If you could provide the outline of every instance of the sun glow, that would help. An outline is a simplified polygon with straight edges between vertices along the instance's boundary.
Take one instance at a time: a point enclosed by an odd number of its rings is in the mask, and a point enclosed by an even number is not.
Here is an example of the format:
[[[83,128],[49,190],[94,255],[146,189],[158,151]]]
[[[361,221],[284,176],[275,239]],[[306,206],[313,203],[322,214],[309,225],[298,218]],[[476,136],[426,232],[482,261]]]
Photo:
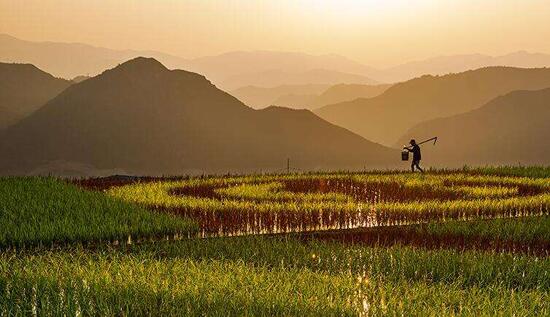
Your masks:
[[[340,18],[353,17],[368,17],[385,16],[391,14],[395,14],[407,10],[413,9],[426,1],[385,0],[318,0],[314,1],[308,0],[301,0],[304,9],[313,11],[326,17]]]

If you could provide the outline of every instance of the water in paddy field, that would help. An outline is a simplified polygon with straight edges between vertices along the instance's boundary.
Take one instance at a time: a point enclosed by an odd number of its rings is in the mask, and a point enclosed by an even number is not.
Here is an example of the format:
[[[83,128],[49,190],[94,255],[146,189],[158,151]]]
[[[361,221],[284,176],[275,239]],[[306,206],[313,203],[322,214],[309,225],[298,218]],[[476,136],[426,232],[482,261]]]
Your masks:
[[[165,206],[160,203],[153,204],[146,200],[141,202],[161,212],[167,212],[193,219],[200,225],[200,236],[206,237],[319,231],[401,225],[439,221],[508,217],[543,214],[548,214],[548,204],[543,196],[549,189],[540,184],[529,181],[513,182],[504,178],[493,178],[489,180],[471,178],[467,179],[433,175],[426,179],[412,179],[417,183],[406,185],[404,179],[391,176],[378,179],[376,175],[366,179],[358,179],[351,176],[335,177],[306,176],[282,177],[214,178],[197,179],[161,189],[153,194],[181,200],[181,205]],[[158,179],[145,179],[138,185],[146,187],[148,183],[158,182]],[[107,183],[109,188],[135,183]],[[87,187],[101,190],[100,184],[90,183]],[[170,184],[171,180],[161,180],[161,184]],[[185,205],[185,201],[194,201],[195,205]],[[126,194],[132,199],[134,194]],[[129,199],[122,194],[120,198]],[[201,201],[209,204],[200,205]]]
[[[223,236],[301,232],[362,228],[381,226],[403,225],[433,221],[442,221],[448,219],[469,219],[474,216],[457,212],[453,213],[437,212],[437,205],[433,210],[423,213],[409,213],[405,211],[388,210],[388,205],[406,206],[410,204],[429,201],[439,204],[457,200],[474,200],[463,193],[429,186],[410,188],[397,183],[360,183],[348,180],[301,180],[284,182],[283,191],[298,194],[323,194],[336,193],[345,195],[353,202],[352,209],[340,208],[336,205],[328,206],[320,205],[320,208],[291,207],[270,211],[249,209],[243,210],[221,210],[213,211],[176,209],[172,211],[200,221],[202,236]],[[525,186],[494,184],[477,184],[476,190],[496,191],[501,189],[504,197],[513,196],[527,197],[540,194],[543,190],[535,186]],[[532,209],[511,209],[507,212],[482,214],[476,213],[475,218],[509,217],[529,214],[544,213],[543,206]],[[203,191],[196,189],[173,192],[177,195],[193,195],[223,200],[228,198],[216,194],[212,188]],[[274,197],[267,197],[263,199],[255,199],[257,203],[271,203],[276,202],[293,203],[297,201]]]

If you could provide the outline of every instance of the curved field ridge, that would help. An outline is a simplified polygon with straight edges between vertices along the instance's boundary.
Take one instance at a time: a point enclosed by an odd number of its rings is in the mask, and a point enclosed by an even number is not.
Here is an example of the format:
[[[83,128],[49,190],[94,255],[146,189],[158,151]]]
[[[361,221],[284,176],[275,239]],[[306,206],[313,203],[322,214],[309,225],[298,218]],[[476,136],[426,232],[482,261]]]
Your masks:
[[[471,175],[466,173],[426,174],[395,173],[391,174],[349,174],[281,175],[203,178],[136,183],[108,189],[107,194],[121,199],[192,218],[198,221],[204,234],[233,235],[237,234],[291,232],[333,229],[344,229],[385,225],[397,225],[438,221],[514,217],[532,215],[548,215],[550,208],[550,181],[546,178],[538,178]]]
[[[375,247],[410,246],[426,249],[452,249],[461,251],[471,249],[498,253],[502,252],[511,253],[518,253],[544,257],[550,256],[550,216],[533,216],[531,217],[488,219],[465,221],[449,221],[442,223],[428,223],[399,226],[389,226],[353,229],[296,233],[291,235],[305,241],[314,240],[322,240],[354,244],[366,245]]]

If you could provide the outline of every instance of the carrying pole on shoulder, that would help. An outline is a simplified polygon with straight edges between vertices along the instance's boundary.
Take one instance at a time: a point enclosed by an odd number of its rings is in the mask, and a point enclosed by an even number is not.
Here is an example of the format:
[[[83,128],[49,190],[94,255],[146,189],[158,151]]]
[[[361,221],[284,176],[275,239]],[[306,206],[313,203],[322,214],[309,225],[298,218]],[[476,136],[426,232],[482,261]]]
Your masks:
[[[409,159],[409,150],[410,148],[405,145],[404,145],[401,153],[402,157],[402,161],[408,161]],[[438,137],[437,136],[417,143],[415,144],[419,145],[432,141],[433,141],[433,145],[435,145],[437,141]]]
[[[416,144],[420,145],[431,141],[435,141],[433,143],[434,146],[436,143],[438,138],[437,136],[420,142]]]

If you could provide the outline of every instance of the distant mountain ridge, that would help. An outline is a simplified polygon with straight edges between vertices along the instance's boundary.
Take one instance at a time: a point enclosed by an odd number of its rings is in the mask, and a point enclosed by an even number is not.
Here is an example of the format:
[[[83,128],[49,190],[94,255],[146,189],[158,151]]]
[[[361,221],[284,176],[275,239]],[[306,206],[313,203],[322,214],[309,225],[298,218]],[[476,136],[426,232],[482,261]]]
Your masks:
[[[319,55],[291,52],[263,51],[238,51],[218,55],[198,58],[191,61],[191,70],[205,74],[217,84],[226,89],[232,90],[247,86],[274,87],[284,85],[297,85],[322,84],[331,85],[341,83],[376,83],[367,74],[375,70],[369,67],[341,56],[332,54]]]
[[[156,51],[115,50],[77,43],[38,42],[21,40],[5,34],[0,34],[0,61],[30,63],[56,76],[70,79],[79,76],[94,76],[129,59],[139,56],[154,57],[171,69],[182,69],[203,74],[219,87],[227,90],[231,90],[250,85],[272,87],[289,83],[281,80],[282,74],[291,74],[294,82],[300,80],[299,84],[311,84],[315,82],[303,82],[313,70],[322,71],[329,77],[322,81],[330,84],[347,83],[393,83],[405,81],[424,75],[443,75],[492,66],[504,66],[530,68],[550,67],[550,54],[534,53],[523,51],[497,56],[478,54],[469,54],[440,56],[405,63],[390,67],[372,67],[336,54],[315,55],[293,52],[261,51],[238,51],[196,58],[184,58]],[[328,78],[336,78],[342,74],[358,76],[353,81],[336,82]],[[262,78],[262,74],[275,76],[271,79]],[[265,80],[263,86],[258,83],[259,79]]]
[[[371,85],[363,84],[339,84],[329,87],[328,89],[317,95],[312,94],[308,95],[304,94],[295,94],[283,95],[273,101],[272,104],[287,107],[298,109],[304,109],[315,110],[330,104],[338,103],[355,100],[361,98],[371,98],[379,95],[389,88],[390,84]]]
[[[4,34],[0,34],[0,62],[6,62],[27,63],[32,64],[54,76],[70,79],[80,76],[94,76],[127,60],[139,56],[153,57],[161,60],[171,67],[185,67],[187,60],[182,58],[159,52],[150,51],[118,50],[108,49],[80,43],[36,42],[23,40]]]
[[[481,54],[469,54],[441,56],[406,63],[383,69],[373,78],[383,82],[400,82],[424,75],[443,75],[452,73],[456,73],[488,67],[496,66],[500,66],[524,68],[537,68],[550,67],[550,54],[535,53],[531,53],[524,51],[519,51],[499,56],[493,56]]]
[[[350,100],[354,100],[360,98],[371,98],[380,95],[392,86],[391,84],[372,85],[350,84],[339,84],[331,87],[318,96],[313,100],[312,105],[315,109],[323,106],[340,102]]]
[[[263,51],[233,52],[223,54],[192,59],[188,59],[154,51],[118,50],[102,48],[84,44],[74,43],[36,42],[21,40],[11,36],[0,34],[0,61],[31,63],[57,76],[69,79],[81,76],[94,76],[129,59],[141,56],[152,57],[160,61],[171,69],[183,69],[204,74],[214,83],[224,89],[235,89],[243,86],[252,85],[275,86],[289,83],[304,84],[334,84],[342,82],[359,83],[370,83],[374,81],[364,74],[371,68],[341,56],[335,55],[312,55],[300,53]]]
[[[282,96],[293,95],[301,95],[316,96],[320,94],[330,87],[330,85],[320,84],[315,85],[284,85],[273,87],[246,86],[228,92],[248,106],[258,109],[267,107],[271,105],[275,105],[274,101],[275,101]],[[280,106],[286,106],[285,104]]]
[[[330,122],[348,129],[368,139],[388,145],[392,145],[409,129],[420,122],[440,117],[445,117],[476,109],[497,96],[505,94],[515,90],[532,89],[541,89],[550,87],[550,69],[546,68],[534,69],[527,69],[504,67],[490,67],[476,70],[442,76],[432,76],[428,75],[405,82],[394,85],[379,96],[368,99],[358,99],[353,101],[330,105],[314,111],[321,117]]]
[[[333,85],[342,83],[347,84],[374,84],[378,82],[361,75],[350,73],[346,73],[333,70],[321,69],[311,69],[302,72],[294,71],[274,70],[270,70],[259,72],[254,72],[235,75],[219,81],[220,86],[230,90],[253,85],[263,87],[275,87],[283,85]]]
[[[549,134],[550,136],[550,88],[541,90],[529,91],[515,91],[494,99],[478,109],[466,113],[444,118],[427,121],[415,126],[399,139],[398,144],[406,144],[410,138],[415,137],[419,139],[434,135],[438,136],[439,140],[436,147],[427,146],[423,148],[423,155],[425,163],[433,166],[452,166],[497,164],[506,165],[549,165],[550,159]]]
[[[312,110],[329,104],[357,99],[358,98],[370,98],[379,95],[392,86],[388,84],[375,85],[355,84],[338,84],[336,85],[286,85],[269,88],[250,86],[237,89],[230,92],[233,95],[246,104],[257,109],[273,105],[297,109],[307,109]]]
[[[344,129],[327,123],[310,112],[271,107],[264,110],[253,110],[213,85],[202,75],[180,70],[169,70],[156,60],[148,58],[136,58],[94,77],[72,85],[31,115],[0,134],[0,152],[5,153],[0,159],[0,173],[13,174],[53,171],[43,167],[51,165],[84,166],[99,170],[114,170],[143,175],[226,172],[273,171],[284,167],[287,158],[292,159],[292,166],[304,170],[327,169],[356,169],[365,167],[387,166],[396,151],[368,141]],[[63,174],[58,170],[52,172]]]
[[[30,64],[16,64],[0,63],[0,129],[4,128],[15,123],[36,110],[46,102],[72,84],[69,81],[54,77],[47,73]]]
[[[263,73],[273,71],[277,71],[289,73],[303,73],[314,70],[321,70],[366,76],[376,69],[369,67],[340,55],[332,54],[316,55],[294,52],[286,52],[254,50],[256,51],[240,51],[230,52],[213,56],[209,56],[193,59],[193,64],[194,70],[215,76],[214,81],[223,80],[235,76],[247,74]]]

